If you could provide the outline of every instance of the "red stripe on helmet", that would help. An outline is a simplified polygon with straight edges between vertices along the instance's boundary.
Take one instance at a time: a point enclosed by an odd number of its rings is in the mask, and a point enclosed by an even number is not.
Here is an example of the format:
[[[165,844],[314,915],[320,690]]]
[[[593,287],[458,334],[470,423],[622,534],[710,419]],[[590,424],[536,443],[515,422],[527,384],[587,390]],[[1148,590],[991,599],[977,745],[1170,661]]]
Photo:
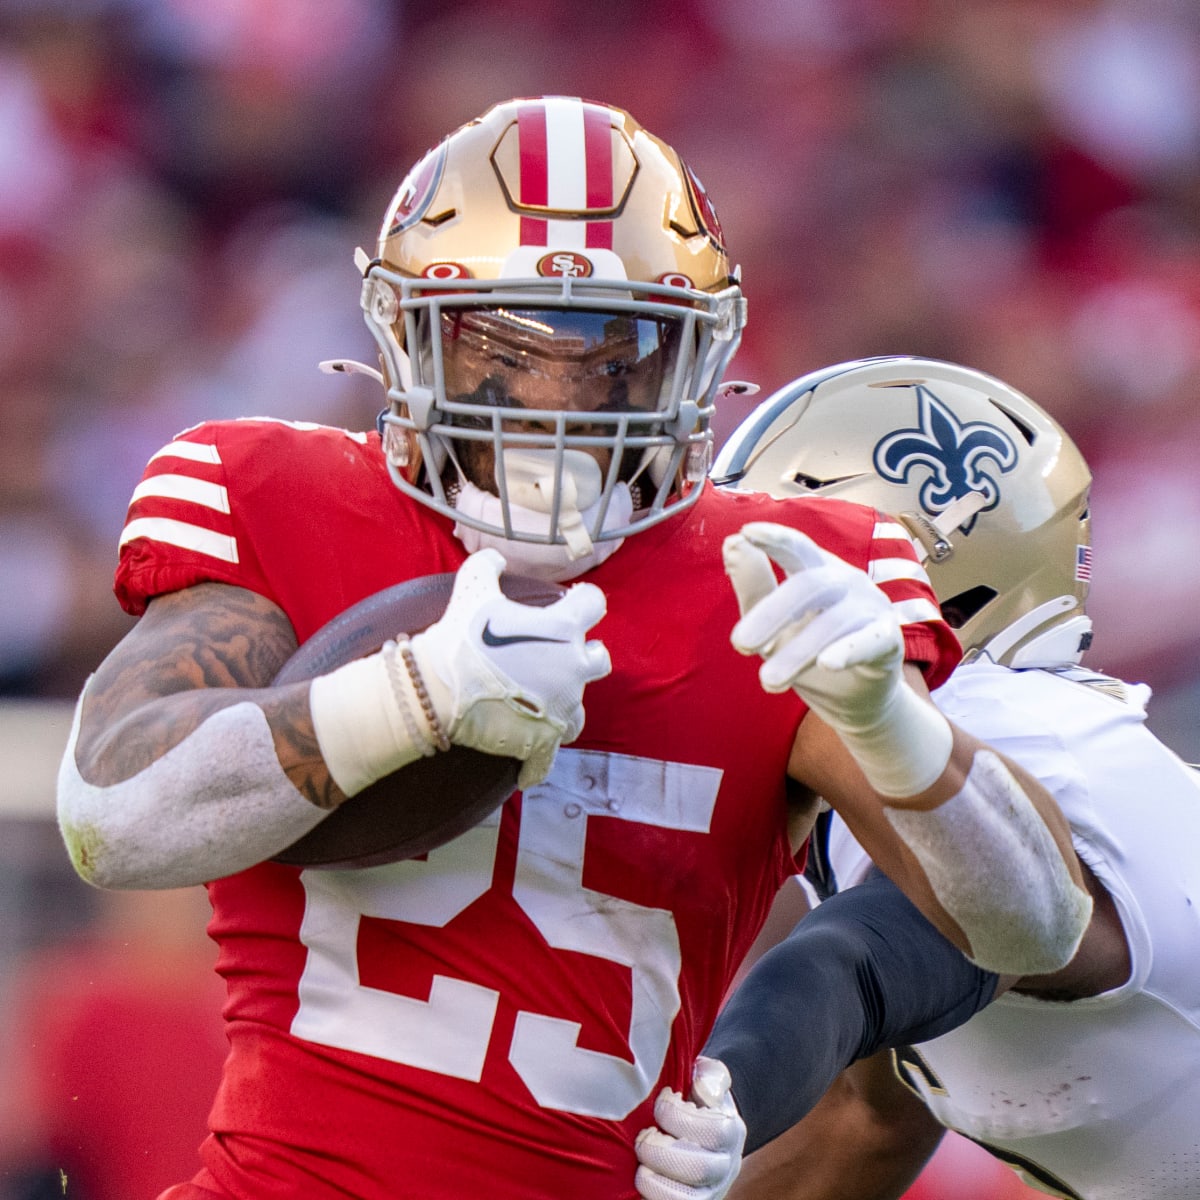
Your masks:
[[[586,247],[598,249],[612,249],[613,243],[612,221],[598,221],[588,223],[586,230],[585,241]]]
[[[518,116],[520,205],[548,207],[548,139],[545,107],[541,104],[520,105]],[[520,222],[520,241],[522,245],[545,245],[549,233],[546,219],[522,216]]]
[[[587,205],[588,209],[607,209],[613,206],[613,179],[612,128],[609,113],[603,109],[584,105],[584,118]],[[612,249],[613,240],[612,221],[589,221],[586,231],[586,246],[592,248]]]
[[[548,238],[548,223],[544,219],[521,216],[520,221],[520,245],[528,245],[543,246],[547,244]]]

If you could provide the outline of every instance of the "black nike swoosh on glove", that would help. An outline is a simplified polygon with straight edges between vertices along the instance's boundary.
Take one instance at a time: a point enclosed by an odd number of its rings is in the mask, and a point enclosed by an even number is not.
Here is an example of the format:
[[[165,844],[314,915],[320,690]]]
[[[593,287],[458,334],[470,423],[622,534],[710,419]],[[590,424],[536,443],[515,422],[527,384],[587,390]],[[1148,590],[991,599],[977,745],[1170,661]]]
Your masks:
[[[567,644],[566,640],[546,637],[527,635],[497,635],[491,632],[489,620],[482,632],[481,637],[484,644],[490,647],[496,647],[522,643],[542,643]]]

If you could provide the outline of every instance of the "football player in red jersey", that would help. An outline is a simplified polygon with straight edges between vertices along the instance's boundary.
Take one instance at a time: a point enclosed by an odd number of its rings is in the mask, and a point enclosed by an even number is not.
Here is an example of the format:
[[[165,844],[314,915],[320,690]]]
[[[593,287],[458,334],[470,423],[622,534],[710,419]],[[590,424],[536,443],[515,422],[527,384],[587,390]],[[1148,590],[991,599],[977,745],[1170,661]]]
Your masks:
[[[710,202],[676,153],[620,110],[563,96],[501,103],[436,146],[403,181],[382,226],[375,259],[360,253],[365,317],[380,349],[380,378],[389,398],[378,435],[257,419],[199,425],[155,454],[133,496],[117,569],[117,596],[141,621],[87,682],[59,779],[59,822],[80,875],[108,888],[208,885],[230,1050],[196,1177],[168,1191],[169,1200],[293,1197],[633,1197],[636,1139],[663,1087],[684,1090],[726,990],[782,882],[795,872],[819,793],[836,806],[878,863],[962,949],[993,970],[1028,971],[1067,961],[1089,908],[1061,817],[1041,787],[938,714],[927,698],[960,656],[903,528],[865,505],[716,492],[707,482],[713,407],[746,314]],[[521,791],[491,818],[423,858],[356,870],[303,870],[270,860],[349,796],[452,742],[522,759]],[[457,571],[448,611],[431,629],[305,683],[270,686],[294,648],[345,607],[402,580]],[[512,604],[496,588],[501,568],[574,584],[546,609]],[[990,845],[985,864],[955,849],[972,838]]]

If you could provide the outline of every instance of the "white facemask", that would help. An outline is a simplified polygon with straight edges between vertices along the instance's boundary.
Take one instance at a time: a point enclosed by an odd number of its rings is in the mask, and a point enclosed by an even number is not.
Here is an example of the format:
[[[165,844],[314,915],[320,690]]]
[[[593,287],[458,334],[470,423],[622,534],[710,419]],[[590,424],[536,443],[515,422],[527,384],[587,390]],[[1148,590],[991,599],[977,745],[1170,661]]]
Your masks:
[[[504,526],[502,500],[460,476],[460,489],[454,506],[461,514],[493,525],[496,531],[484,531],[458,522],[454,531],[469,553],[488,546],[498,549],[505,557],[510,572],[561,582],[573,579],[610,557],[625,539],[615,539],[594,543],[588,531],[599,512],[603,482],[598,462],[584,451],[566,450],[564,460],[559,526],[566,545],[509,540],[500,532]],[[517,532],[548,535],[555,491],[553,451],[517,448],[503,451],[511,527]],[[628,484],[620,483],[615,486],[603,524],[605,530],[629,524],[632,514],[632,498]]]

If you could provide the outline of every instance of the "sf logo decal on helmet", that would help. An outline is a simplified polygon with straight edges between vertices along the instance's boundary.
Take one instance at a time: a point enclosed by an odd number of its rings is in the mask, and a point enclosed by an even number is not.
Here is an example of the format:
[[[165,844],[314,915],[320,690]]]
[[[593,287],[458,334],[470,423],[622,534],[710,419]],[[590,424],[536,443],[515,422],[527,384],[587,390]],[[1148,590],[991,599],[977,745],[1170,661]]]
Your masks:
[[[925,386],[917,386],[919,428],[900,429],[878,442],[874,452],[875,469],[882,478],[895,483],[905,483],[914,470],[925,468],[931,473],[920,489],[919,498],[922,508],[929,514],[939,514],[954,501],[973,492],[983,493],[987,501],[980,511],[987,511],[999,504],[1000,487],[997,477],[1012,470],[1017,465],[1017,448],[1011,438],[996,426],[980,421],[962,422]],[[962,526],[964,534],[969,532],[975,521],[975,515]]]
[[[544,255],[538,262],[536,268],[538,275],[543,277],[562,276],[577,278],[585,278],[593,275],[593,266],[590,259],[574,251],[560,251]]]

